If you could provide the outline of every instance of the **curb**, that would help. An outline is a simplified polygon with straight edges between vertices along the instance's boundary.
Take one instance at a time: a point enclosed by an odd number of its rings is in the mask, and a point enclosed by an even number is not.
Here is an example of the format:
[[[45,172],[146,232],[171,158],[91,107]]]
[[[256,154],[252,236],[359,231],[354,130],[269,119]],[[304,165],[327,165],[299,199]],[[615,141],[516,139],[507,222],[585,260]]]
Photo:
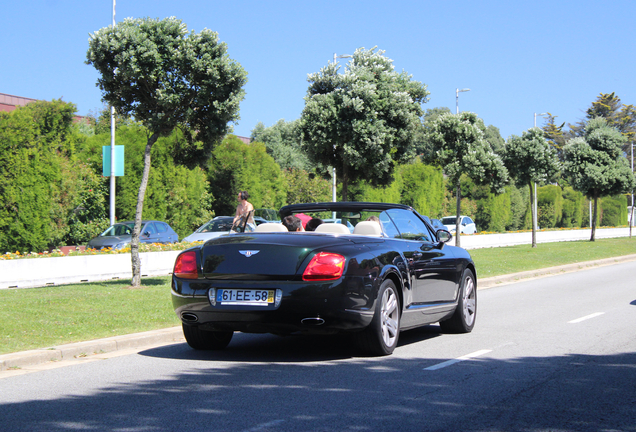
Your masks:
[[[76,359],[109,352],[148,347],[153,345],[183,342],[184,340],[181,326],[163,329],[143,332],[69,344],[46,348],[0,355],[0,371],[11,369],[17,369],[49,362],[53,362]]]
[[[86,341],[46,348],[0,355],[0,371],[15,369],[51,362],[81,358],[99,354],[129,349],[143,348],[156,345],[185,342],[181,326],[157,330],[111,337],[90,341]],[[636,254],[552,267],[486,278],[478,280],[478,290],[485,289],[537,278],[546,277],[603,266],[632,261],[636,261]]]
[[[636,260],[636,254],[628,255],[603,259],[582,262],[527,271],[511,274],[478,279],[478,289],[484,289],[491,288],[496,286],[544,277],[552,276],[591,268],[628,262]]]

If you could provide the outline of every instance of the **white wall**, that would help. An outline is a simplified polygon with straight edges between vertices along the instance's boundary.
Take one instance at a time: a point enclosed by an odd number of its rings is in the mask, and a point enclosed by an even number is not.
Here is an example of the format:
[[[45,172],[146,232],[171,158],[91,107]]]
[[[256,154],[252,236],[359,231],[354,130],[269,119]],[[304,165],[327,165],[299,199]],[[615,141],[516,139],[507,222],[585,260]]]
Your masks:
[[[90,255],[65,257],[6,260],[0,261],[0,289],[13,288],[24,288],[116,279],[130,279],[132,275],[130,254]],[[521,233],[490,234],[480,235],[461,235],[461,246],[466,249],[505,246],[531,243],[531,231]],[[181,251],[169,251],[167,252],[153,252],[141,253],[142,276],[171,275],[176,257]],[[590,229],[572,230],[538,231],[537,236],[538,243],[579,240],[589,240],[591,233]],[[629,237],[629,228],[603,228],[596,231],[596,238]],[[449,244],[454,245],[454,237]]]
[[[115,279],[132,279],[131,254],[118,254],[108,255],[85,255],[79,256],[6,260],[0,261],[0,289],[13,288],[24,288]],[[167,275],[172,273],[175,260],[180,251],[169,251],[167,252],[152,252],[140,253],[142,277],[147,276]]]

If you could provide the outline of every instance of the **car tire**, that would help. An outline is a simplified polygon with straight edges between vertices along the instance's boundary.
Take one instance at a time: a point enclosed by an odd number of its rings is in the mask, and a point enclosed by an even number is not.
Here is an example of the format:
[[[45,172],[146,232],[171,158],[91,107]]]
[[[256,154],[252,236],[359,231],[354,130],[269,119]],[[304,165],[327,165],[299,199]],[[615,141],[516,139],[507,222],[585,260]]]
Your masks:
[[[198,350],[220,350],[226,348],[230,342],[233,336],[233,331],[210,331],[202,330],[197,326],[182,324],[183,331],[186,341],[191,348]]]
[[[448,319],[440,322],[440,327],[444,332],[453,333],[468,333],[472,331],[475,323],[477,308],[477,293],[474,273],[469,269],[465,269],[463,273],[458,302],[457,307],[453,315]]]
[[[399,337],[400,319],[400,303],[397,290],[393,281],[387,278],[382,284],[378,292],[373,320],[367,328],[357,335],[358,346],[366,353],[379,356],[390,355],[394,350],[397,345]]]

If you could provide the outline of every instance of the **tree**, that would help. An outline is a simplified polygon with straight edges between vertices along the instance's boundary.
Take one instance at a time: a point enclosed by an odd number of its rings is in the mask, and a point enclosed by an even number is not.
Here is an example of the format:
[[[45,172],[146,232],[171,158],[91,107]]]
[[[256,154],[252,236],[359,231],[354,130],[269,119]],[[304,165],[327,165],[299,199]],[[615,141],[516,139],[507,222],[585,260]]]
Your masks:
[[[561,156],[563,146],[565,145],[566,139],[563,130],[565,122],[558,126],[555,122],[555,116],[548,112],[548,118],[545,125],[542,128],[545,138],[552,147],[555,148],[559,156]]]
[[[286,195],[284,178],[279,167],[271,156],[267,154],[264,144],[255,142],[250,144],[246,144],[234,135],[228,135],[220,145],[216,147],[209,162],[208,173],[210,177],[211,192],[214,197],[214,209],[216,215],[234,215],[237,204],[237,195],[242,189],[249,192],[249,201],[257,208],[279,209],[285,202]]]
[[[425,126],[433,124],[441,115],[446,114],[451,114],[451,110],[447,107],[437,107],[433,108],[427,109],[426,110],[423,116],[423,123]]]
[[[530,191],[530,201],[532,216],[532,248],[537,247],[536,240],[536,227],[537,215],[534,207],[535,197],[534,184],[552,181],[559,171],[560,166],[555,149],[549,145],[540,128],[532,128],[522,133],[521,137],[512,135],[507,143],[504,155],[505,164],[511,176],[515,179],[518,186],[527,185]]]
[[[329,181],[319,176],[316,176],[303,170],[292,168],[283,171],[287,190],[286,195],[286,203],[291,204],[315,202],[327,202],[331,200],[331,195],[330,191],[331,187]]]
[[[586,124],[584,136],[569,140],[564,148],[564,171],[574,189],[583,193],[593,200],[593,215],[591,235],[590,241],[595,241],[595,235],[597,219],[598,198],[628,192],[636,185],[636,179],[633,174],[627,160],[623,155],[622,147],[626,139],[617,129],[610,127],[604,118],[596,118],[591,120]]]
[[[337,176],[342,185],[342,199],[347,201],[349,182],[366,179],[375,185],[385,185],[391,182],[395,161],[406,161],[414,156],[414,133],[420,125],[422,113],[421,104],[427,101],[428,92],[425,85],[412,79],[406,72],[395,73],[392,61],[374,48],[367,50],[360,48],[353,55],[343,74],[338,74],[339,67],[337,63],[333,63],[308,76],[309,86],[301,119],[301,127],[303,134],[303,146],[312,161],[322,165],[336,167]]]
[[[442,114],[450,114],[451,110],[446,107],[434,107],[426,110],[422,118],[422,126],[414,133],[415,148],[416,154],[422,158],[422,160],[431,160],[433,156],[434,150],[431,145],[426,139],[426,133],[431,124]]]
[[[188,167],[174,162],[174,148],[180,146],[185,139],[183,130],[177,129],[167,137],[160,137],[151,149],[152,164],[145,196],[142,218],[166,221],[178,234],[181,239],[212,218],[212,199],[206,171],[200,167]],[[144,169],[144,155],[147,138],[147,131],[141,124],[128,123],[116,128],[116,143],[125,147],[125,176],[119,178],[116,184],[116,193],[117,203],[115,216],[118,221],[134,220],[139,187]],[[110,131],[86,138],[77,159],[88,162],[103,184],[103,195],[107,207],[109,193],[108,178],[102,178],[102,147],[110,145]],[[89,187],[94,193],[97,187]],[[84,203],[82,207],[88,208]],[[106,219],[108,219],[106,206]]]
[[[492,150],[495,154],[500,155],[504,152],[505,148],[505,140],[501,136],[499,129],[492,125],[486,127],[484,133],[484,137],[485,141],[489,144]]]
[[[440,166],[448,177],[449,183],[456,188],[456,245],[460,247],[461,177],[464,173],[478,185],[488,185],[493,192],[501,193],[508,180],[508,172],[500,157],[493,152],[489,143],[485,141],[484,136],[485,127],[483,122],[476,114],[469,112],[464,112],[457,114],[444,114],[440,116],[431,125],[427,132],[426,138],[436,151],[430,162]]]
[[[300,120],[298,119],[290,122],[286,122],[282,119],[270,127],[265,127],[263,123],[259,122],[251,132],[251,141],[264,143],[267,149],[267,153],[271,155],[282,169],[295,169],[309,171],[314,168],[307,155],[302,149],[302,133],[300,129]]]
[[[193,139],[176,151],[182,163],[205,162],[212,148],[228,131],[228,123],[238,119],[239,102],[245,97],[243,87],[246,82],[246,73],[240,65],[228,57],[226,44],[219,42],[217,33],[204,29],[200,33],[188,32],[186,25],[172,16],[163,20],[149,19],[127,19],[116,26],[103,28],[90,35],[86,63],[94,66],[101,75],[97,84],[102,91],[103,99],[115,108],[120,115],[131,116],[148,130],[148,137],[144,155],[144,170],[138,194],[135,222],[131,244],[133,286],[140,286],[139,238],[144,198],[151,165],[151,148],[160,136],[168,136],[177,126],[193,131]]]
[[[616,128],[626,139],[623,145],[623,151],[629,152],[629,144],[634,142],[636,131],[636,107],[633,105],[623,105],[619,97],[613,92],[608,94],[600,93],[598,97],[586,111],[586,118],[578,122],[574,125],[569,124],[570,130],[568,134],[568,138],[581,137],[586,135],[585,131],[587,123],[592,119],[600,117],[605,119],[608,126]]]

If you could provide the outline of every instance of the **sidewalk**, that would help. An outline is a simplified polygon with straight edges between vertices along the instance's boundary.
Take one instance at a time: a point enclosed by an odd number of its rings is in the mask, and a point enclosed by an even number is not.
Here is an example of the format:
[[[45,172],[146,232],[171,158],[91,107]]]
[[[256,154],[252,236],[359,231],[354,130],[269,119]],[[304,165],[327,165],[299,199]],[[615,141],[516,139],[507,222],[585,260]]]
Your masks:
[[[112,337],[90,341],[86,341],[46,348],[0,355],[0,372],[13,369],[18,370],[47,363],[86,358],[102,359],[109,357],[103,354],[119,352],[124,354],[159,346],[185,342],[182,330],[180,326],[170,328]],[[531,279],[578,271],[596,267],[616,264],[631,261],[636,261],[636,254],[624,256],[577,263],[481,279],[478,279],[478,289],[485,289]]]

